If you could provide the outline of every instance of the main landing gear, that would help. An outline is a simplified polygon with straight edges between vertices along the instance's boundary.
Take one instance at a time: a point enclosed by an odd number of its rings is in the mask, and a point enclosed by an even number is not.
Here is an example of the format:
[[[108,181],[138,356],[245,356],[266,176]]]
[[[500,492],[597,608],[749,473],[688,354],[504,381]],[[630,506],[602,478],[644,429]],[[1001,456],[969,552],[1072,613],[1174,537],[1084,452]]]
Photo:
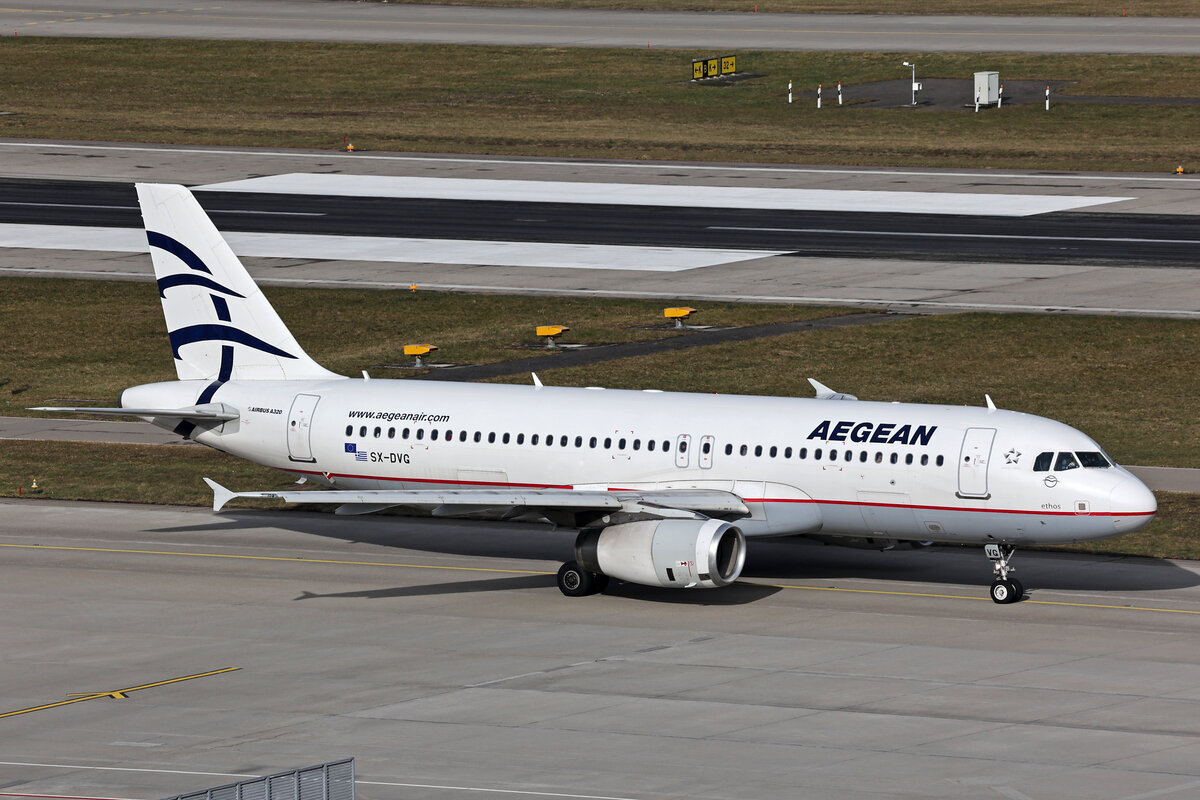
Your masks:
[[[557,586],[563,594],[570,597],[580,597],[603,592],[609,584],[609,576],[601,573],[595,573],[585,570],[572,560],[563,564],[559,569],[557,575]]]
[[[985,554],[992,562],[996,577],[991,585],[990,592],[992,600],[998,604],[1006,604],[1018,602],[1023,596],[1024,590],[1020,581],[1010,574],[1016,570],[1008,565],[1015,554],[1015,547],[997,544],[986,544],[985,549]]]

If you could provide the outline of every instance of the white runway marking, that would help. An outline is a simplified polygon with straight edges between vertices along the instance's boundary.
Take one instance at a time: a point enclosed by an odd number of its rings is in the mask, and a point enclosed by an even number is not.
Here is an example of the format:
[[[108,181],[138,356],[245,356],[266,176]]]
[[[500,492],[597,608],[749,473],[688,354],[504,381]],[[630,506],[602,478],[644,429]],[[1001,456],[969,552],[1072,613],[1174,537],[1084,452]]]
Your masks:
[[[673,272],[780,255],[785,251],[568,244],[532,242],[510,242],[350,236],[230,232],[223,235],[238,256],[399,263]],[[149,253],[145,232],[139,229],[18,224],[0,224],[0,247]]]
[[[279,194],[552,203],[813,211],[859,213],[863,212],[1021,217],[1136,199],[1128,197],[1099,197],[1031,194],[984,194],[953,192],[914,192],[695,186],[679,185],[452,178],[425,178],[332,174],[293,173],[198,186],[196,190],[275,193]]]

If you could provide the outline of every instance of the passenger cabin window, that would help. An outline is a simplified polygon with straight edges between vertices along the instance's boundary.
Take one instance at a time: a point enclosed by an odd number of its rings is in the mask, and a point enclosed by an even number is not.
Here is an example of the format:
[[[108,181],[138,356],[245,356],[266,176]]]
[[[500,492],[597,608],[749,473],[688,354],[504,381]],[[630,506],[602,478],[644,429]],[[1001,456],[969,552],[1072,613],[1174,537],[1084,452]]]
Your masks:
[[[1042,452],[1035,458],[1033,469],[1036,472],[1045,472],[1049,471],[1052,463],[1054,454],[1051,452]]]
[[[388,438],[390,439],[394,439],[396,430],[394,427],[389,427],[388,432]]]
[[[424,429],[417,429],[416,432],[416,438],[421,441],[424,437]]]
[[[1057,455],[1055,466],[1055,471],[1063,471],[1078,468],[1079,464],[1072,452],[1062,452]]]
[[[360,437],[364,437],[365,438],[367,434],[367,430],[366,426],[361,426],[359,432]]]
[[[353,426],[349,424],[346,428],[345,435],[348,437],[352,436],[353,432]]]
[[[1077,451],[1076,454],[1081,464],[1085,468],[1108,468],[1112,466],[1108,459],[1102,453],[1095,451]]]
[[[374,438],[380,438],[382,432],[380,427],[375,427],[373,432],[374,436]]]
[[[732,455],[733,449],[733,444],[726,444],[724,452],[726,456]]]

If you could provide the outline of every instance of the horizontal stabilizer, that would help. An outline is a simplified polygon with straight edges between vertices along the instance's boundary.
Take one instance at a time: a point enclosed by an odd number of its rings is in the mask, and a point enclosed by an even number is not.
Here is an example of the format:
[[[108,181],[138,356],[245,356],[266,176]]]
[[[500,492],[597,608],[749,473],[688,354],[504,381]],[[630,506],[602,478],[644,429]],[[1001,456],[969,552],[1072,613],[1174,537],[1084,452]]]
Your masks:
[[[61,413],[73,413],[112,416],[148,417],[161,417],[199,422],[207,421],[220,422],[233,420],[239,418],[239,412],[223,404],[215,403],[171,409],[155,408],[111,408],[89,407],[35,407],[27,410]]]

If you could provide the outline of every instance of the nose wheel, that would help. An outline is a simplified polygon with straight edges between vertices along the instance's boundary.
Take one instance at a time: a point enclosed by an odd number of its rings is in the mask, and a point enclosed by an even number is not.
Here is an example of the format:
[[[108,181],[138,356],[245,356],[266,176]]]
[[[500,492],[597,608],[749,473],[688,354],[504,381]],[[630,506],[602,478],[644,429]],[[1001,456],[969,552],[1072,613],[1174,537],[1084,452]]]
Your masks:
[[[985,554],[993,563],[995,578],[990,587],[991,599],[998,604],[1007,604],[1019,602],[1024,594],[1024,590],[1020,581],[1011,574],[1015,569],[1009,565],[1015,554],[1015,547],[997,544],[986,544],[985,549]]]

